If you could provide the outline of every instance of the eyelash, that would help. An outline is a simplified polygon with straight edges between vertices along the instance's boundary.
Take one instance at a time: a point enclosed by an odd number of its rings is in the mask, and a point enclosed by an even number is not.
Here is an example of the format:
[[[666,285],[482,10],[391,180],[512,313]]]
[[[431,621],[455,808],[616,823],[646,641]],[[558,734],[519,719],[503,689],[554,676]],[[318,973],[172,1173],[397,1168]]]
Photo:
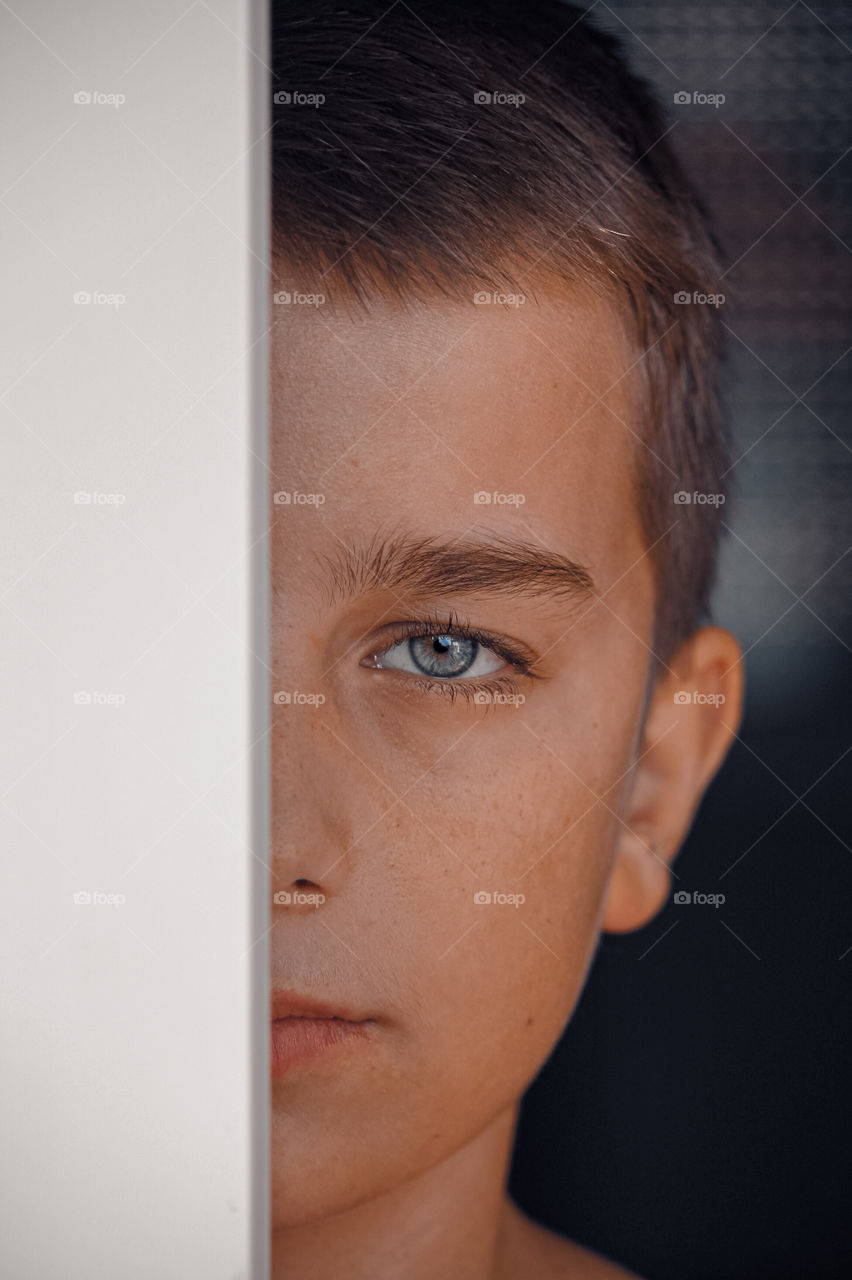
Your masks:
[[[517,691],[519,677],[540,680],[546,678],[534,670],[534,655],[489,632],[477,628],[451,611],[449,616],[430,615],[415,621],[407,621],[396,624],[394,638],[380,650],[374,650],[373,655],[380,655],[406,639],[446,635],[474,640],[504,659],[515,669],[515,675],[483,679],[447,678],[440,680],[425,675],[417,676],[410,673],[397,672],[410,687],[425,693],[437,692],[453,701],[461,695],[469,704],[476,694],[501,692],[509,694]]]

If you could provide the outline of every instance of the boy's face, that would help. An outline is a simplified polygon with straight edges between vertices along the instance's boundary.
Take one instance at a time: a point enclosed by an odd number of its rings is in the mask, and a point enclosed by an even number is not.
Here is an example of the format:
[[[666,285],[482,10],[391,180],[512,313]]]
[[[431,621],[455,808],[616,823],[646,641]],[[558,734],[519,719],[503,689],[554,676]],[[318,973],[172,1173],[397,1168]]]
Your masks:
[[[273,1219],[276,1226],[322,1217],[399,1185],[462,1147],[513,1106],[552,1050],[576,1002],[596,943],[608,880],[626,819],[641,729],[653,617],[652,570],[639,525],[635,487],[641,445],[626,370],[632,358],[610,306],[580,293],[562,306],[373,302],[367,318],[329,306],[272,306],[272,490],[323,497],[272,505],[272,688],[325,698],[273,706],[273,889],[323,893],[323,905],[272,905],[272,985],[351,1008],[376,1020],[372,1035],[273,1081]],[[429,581],[388,583],[341,572],[334,595],[331,563],[371,564],[379,541],[402,537],[473,550],[505,537],[577,563],[589,574],[539,574],[537,583],[473,588],[438,571]],[[441,674],[470,664],[474,646],[462,637],[455,648],[428,638],[410,643],[398,626],[452,613],[473,627],[531,653],[541,681],[514,673],[507,660],[482,644],[468,675]],[[446,692],[467,679],[486,695],[495,679],[506,702],[489,704]],[[367,665],[382,650],[394,666]]]

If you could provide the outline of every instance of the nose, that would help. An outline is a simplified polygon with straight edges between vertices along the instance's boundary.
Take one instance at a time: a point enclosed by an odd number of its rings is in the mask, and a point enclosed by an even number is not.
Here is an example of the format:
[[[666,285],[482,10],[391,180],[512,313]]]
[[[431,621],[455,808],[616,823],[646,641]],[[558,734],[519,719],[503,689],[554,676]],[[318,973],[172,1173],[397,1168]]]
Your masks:
[[[285,909],[290,914],[303,914],[318,910],[326,900],[326,895],[319,884],[303,877],[299,877],[291,882],[286,888],[276,888],[273,893],[273,907]]]
[[[394,797],[381,786],[346,743],[353,730],[337,712],[332,694],[323,706],[273,706],[271,745],[271,861],[273,904],[286,910],[314,911],[342,893],[351,876],[367,868],[372,853],[376,852],[379,821]],[[275,902],[275,892],[284,895]]]
[[[273,568],[278,570],[277,604],[272,614],[270,695],[271,883],[274,910],[288,913],[321,911],[325,914],[356,873],[369,874],[370,857],[381,858],[382,815],[395,800],[391,791],[383,786],[364,756],[365,723],[360,717],[360,704],[353,697],[349,655],[327,648],[326,637],[333,627],[324,623],[325,608],[308,589],[309,583],[292,570],[282,540]]]

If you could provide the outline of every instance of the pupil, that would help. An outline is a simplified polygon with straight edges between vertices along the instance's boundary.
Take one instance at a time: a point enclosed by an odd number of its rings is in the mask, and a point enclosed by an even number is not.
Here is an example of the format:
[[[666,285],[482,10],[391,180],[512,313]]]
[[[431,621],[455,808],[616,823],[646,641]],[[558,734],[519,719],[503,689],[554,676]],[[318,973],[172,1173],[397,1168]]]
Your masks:
[[[417,667],[426,674],[435,676],[440,675],[451,677],[461,675],[470,668],[474,661],[479,647],[477,642],[467,638],[444,634],[435,634],[409,640],[409,651]]]

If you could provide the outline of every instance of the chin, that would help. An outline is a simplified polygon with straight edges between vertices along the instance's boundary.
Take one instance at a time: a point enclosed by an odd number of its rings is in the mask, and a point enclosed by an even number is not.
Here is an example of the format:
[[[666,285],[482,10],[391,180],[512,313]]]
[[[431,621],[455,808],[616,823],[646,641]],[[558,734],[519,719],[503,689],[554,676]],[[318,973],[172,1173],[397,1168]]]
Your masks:
[[[271,1166],[271,1213],[273,1230],[278,1231],[305,1226],[351,1210],[363,1203],[378,1198],[415,1176],[430,1163],[427,1157],[420,1161],[413,1157],[413,1144],[400,1137],[400,1128],[384,1127],[380,1121],[347,1132],[327,1109],[315,1124],[292,1115],[272,1115]]]
[[[366,1166],[362,1160],[354,1160],[349,1166],[339,1152],[328,1152],[328,1159],[308,1163],[293,1159],[276,1161],[274,1151],[271,1184],[271,1223],[273,1232],[280,1232],[307,1226],[347,1212],[390,1191],[417,1171],[387,1173],[382,1179],[375,1176],[375,1168]]]

